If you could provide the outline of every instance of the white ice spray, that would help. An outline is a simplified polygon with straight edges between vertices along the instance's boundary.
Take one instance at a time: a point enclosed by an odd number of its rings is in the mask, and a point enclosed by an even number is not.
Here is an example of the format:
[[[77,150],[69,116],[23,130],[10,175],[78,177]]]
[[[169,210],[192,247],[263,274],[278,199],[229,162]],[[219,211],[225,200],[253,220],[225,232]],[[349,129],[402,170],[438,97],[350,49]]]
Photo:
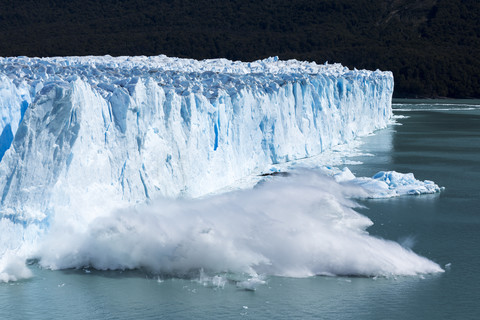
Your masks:
[[[353,210],[356,206],[351,197],[365,196],[364,190],[352,184],[340,184],[333,179],[313,171],[304,171],[285,178],[271,180],[252,190],[240,191],[194,200],[160,200],[148,206],[111,212],[88,223],[82,232],[72,232],[72,228],[65,228],[67,221],[53,227],[36,254],[42,266],[54,269],[91,267],[102,270],[144,268],[159,274],[185,275],[194,270],[204,270],[209,273],[226,272],[301,277],[316,275],[352,275],[369,276],[410,275],[443,271],[439,266],[394,242],[371,236],[365,229],[373,223],[369,219]],[[80,223],[74,220],[70,224]]]

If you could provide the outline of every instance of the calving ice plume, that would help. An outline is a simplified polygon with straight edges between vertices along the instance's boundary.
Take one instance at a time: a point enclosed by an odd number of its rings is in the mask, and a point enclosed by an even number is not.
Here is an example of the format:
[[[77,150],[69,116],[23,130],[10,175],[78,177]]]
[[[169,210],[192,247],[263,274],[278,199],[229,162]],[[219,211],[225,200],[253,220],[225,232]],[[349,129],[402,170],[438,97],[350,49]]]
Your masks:
[[[263,241],[246,244],[235,231],[215,239],[219,227],[228,230],[228,223],[216,225],[210,213],[224,214],[240,224],[241,217],[261,220],[250,207],[225,213],[211,209],[205,201],[222,202],[216,195],[199,204],[200,210],[190,216],[192,200],[177,200],[181,209],[171,209],[172,204],[157,205],[161,198],[196,198],[214,193],[247,176],[268,172],[271,166],[317,155],[336,145],[342,144],[386,126],[392,117],[391,102],[393,79],[391,72],[351,70],[338,64],[321,65],[293,60],[283,61],[273,58],[247,63],[220,59],[200,61],[165,57],[106,57],[0,58],[0,192],[1,196],[0,279],[7,281],[28,276],[28,269],[15,267],[27,258],[37,258],[42,266],[53,268],[94,266],[103,269],[147,267],[158,272],[207,268],[213,272],[228,270],[256,273],[303,276],[320,273],[374,275],[426,273],[441,270],[437,265],[397,245],[393,248],[415,261],[403,268],[397,265],[347,269],[323,261],[299,259],[299,265],[284,260],[298,257],[279,258],[278,248],[258,248]],[[117,252],[102,235],[118,223],[127,229],[115,227],[119,237],[136,237],[130,231],[158,225],[159,236],[150,228],[146,233],[158,247],[145,244],[137,258],[133,254],[125,259],[125,251],[104,261],[106,252]],[[212,260],[197,259],[194,252],[200,237],[213,237],[211,251],[226,254],[221,270],[216,270]],[[344,192],[339,192],[332,200],[340,205],[326,208],[329,218],[325,221],[321,212],[316,213],[320,231],[336,227],[330,215],[345,216],[351,205],[344,205]],[[364,230],[369,223],[364,216],[358,224],[339,224],[355,233],[370,238]],[[245,223],[245,234],[268,231],[268,224]],[[164,219],[174,228],[181,222],[191,221],[176,234],[167,234]],[[310,239],[291,237],[292,250]],[[234,195],[231,202],[245,203],[244,195]],[[241,262],[229,254],[236,251],[245,253]],[[315,252],[328,258],[328,248],[323,247]],[[287,225],[292,216],[283,214],[280,220]],[[152,202],[157,203],[148,209],[133,209]],[[273,230],[279,238],[286,231],[280,227]],[[141,260],[153,254],[160,259],[147,261]],[[267,214],[266,222],[275,217],[274,210]],[[317,203],[318,199],[313,195],[306,203]],[[321,198],[327,197],[327,188],[319,192]],[[176,256],[178,246],[188,251]],[[298,212],[298,216],[309,220],[307,213]],[[336,176],[348,181],[346,172]],[[384,183],[381,188],[392,189],[392,184]],[[194,228],[200,222],[206,224],[200,229]],[[422,185],[411,176],[407,180]],[[389,248],[377,251],[380,256]],[[333,180],[329,181],[333,185],[342,185]],[[61,244],[54,239],[66,239]],[[332,234],[331,242],[339,235]],[[271,240],[272,246],[281,244]]]

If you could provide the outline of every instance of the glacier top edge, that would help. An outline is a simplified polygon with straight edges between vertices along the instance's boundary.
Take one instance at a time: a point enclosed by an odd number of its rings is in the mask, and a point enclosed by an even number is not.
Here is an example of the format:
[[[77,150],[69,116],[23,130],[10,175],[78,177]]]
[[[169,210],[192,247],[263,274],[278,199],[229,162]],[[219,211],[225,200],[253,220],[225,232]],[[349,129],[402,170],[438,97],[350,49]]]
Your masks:
[[[115,57],[107,56],[79,56],[38,58],[22,57],[0,57],[0,72],[7,75],[15,75],[28,79],[31,74],[44,74],[65,79],[74,75],[83,75],[95,78],[110,73],[120,75],[140,76],[145,75],[150,76],[159,72],[192,73],[219,73],[232,75],[265,74],[286,74],[295,75],[306,74],[310,75],[321,74],[329,76],[349,75],[353,76],[364,75],[373,75],[377,77],[393,77],[390,71],[351,70],[339,63],[329,64],[319,64],[315,62],[299,61],[294,59],[290,60],[280,60],[276,57],[271,57],[261,60],[250,62],[233,61],[223,58],[199,60],[183,58],[169,57],[164,55],[154,56],[125,56]]]

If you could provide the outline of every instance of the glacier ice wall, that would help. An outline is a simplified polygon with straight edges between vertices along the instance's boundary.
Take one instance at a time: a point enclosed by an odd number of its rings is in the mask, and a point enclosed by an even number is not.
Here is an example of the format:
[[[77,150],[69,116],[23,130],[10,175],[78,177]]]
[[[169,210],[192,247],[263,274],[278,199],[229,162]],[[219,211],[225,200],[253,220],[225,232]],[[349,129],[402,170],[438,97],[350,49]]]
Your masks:
[[[49,216],[58,211],[84,207],[94,216],[96,207],[139,203],[162,196],[173,197],[198,197],[222,188],[249,174],[261,173],[271,165],[316,155],[329,148],[386,126],[391,116],[391,98],[393,90],[393,77],[391,72],[350,70],[338,64],[321,65],[293,60],[283,61],[274,58],[248,63],[220,59],[200,61],[165,57],[104,57],[29,58],[0,58],[0,213],[16,221],[48,223]]]

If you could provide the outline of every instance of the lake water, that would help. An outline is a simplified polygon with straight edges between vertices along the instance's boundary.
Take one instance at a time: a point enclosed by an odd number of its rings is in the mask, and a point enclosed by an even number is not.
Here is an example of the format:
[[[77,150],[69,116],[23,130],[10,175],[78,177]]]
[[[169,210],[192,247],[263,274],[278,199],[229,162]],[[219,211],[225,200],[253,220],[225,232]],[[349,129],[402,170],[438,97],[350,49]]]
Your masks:
[[[480,263],[480,101],[417,101],[399,100],[393,102],[398,123],[365,139],[362,151],[375,155],[352,158],[364,164],[348,166],[358,176],[371,176],[381,170],[395,170],[399,172],[413,172],[417,179],[434,181],[446,189],[440,194],[402,197],[380,200],[362,200],[366,208],[358,210],[376,223],[368,229],[369,233],[383,238],[410,244],[415,252],[439,264],[446,272],[431,275],[378,278],[316,276],[308,278],[266,277],[265,282],[254,291],[243,290],[230,283],[215,285],[210,281],[170,278],[162,279],[141,271],[113,271],[75,270],[53,271],[42,269],[36,264],[29,266],[35,276],[27,280],[0,284],[0,319],[191,319],[195,318],[208,319],[242,318],[263,319],[477,319],[480,313],[480,276],[478,270]]]

